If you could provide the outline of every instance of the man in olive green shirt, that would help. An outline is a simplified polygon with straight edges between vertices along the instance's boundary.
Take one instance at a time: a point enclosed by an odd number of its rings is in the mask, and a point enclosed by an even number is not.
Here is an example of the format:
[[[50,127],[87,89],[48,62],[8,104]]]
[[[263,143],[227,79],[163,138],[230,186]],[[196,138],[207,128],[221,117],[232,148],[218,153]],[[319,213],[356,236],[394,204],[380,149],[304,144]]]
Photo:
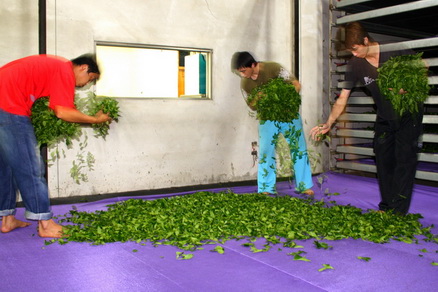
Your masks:
[[[258,193],[275,194],[276,174],[275,150],[279,134],[283,134],[291,149],[291,155],[293,161],[296,189],[298,192],[310,195],[315,194],[311,188],[313,184],[307,151],[306,143],[302,129],[302,122],[298,113],[298,118],[294,119],[289,122],[284,122],[268,120],[265,121],[259,120],[259,144],[260,156],[258,171]],[[299,93],[301,86],[298,80],[279,64],[274,62],[257,62],[249,52],[237,52],[233,55],[232,62],[232,69],[242,77],[241,84],[241,89],[248,95],[256,88],[267,83],[274,78],[281,78],[288,82],[292,83]],[[256,102],[264,96],[261,93],[257,98],[247,103],[252,110],[256,110]],[[298,153],[292,150],[298,148]]]

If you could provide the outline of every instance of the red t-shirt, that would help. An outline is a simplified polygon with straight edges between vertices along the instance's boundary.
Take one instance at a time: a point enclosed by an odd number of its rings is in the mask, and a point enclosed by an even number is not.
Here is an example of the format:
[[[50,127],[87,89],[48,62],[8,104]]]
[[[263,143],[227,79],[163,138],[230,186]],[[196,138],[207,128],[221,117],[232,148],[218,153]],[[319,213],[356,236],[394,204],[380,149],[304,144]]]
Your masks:
[[[73,70],[73,64],[67,59],[60,57],[48,55],[36,55],[19,59],[11,62],[0,68],[0,108],[7,112],[14,114],[30,116],[31,112],[31,107],[36,99],[47,96],[49,97],[49,106],[52,110],[57,105],[74,108],[75,84],[75,78]]]

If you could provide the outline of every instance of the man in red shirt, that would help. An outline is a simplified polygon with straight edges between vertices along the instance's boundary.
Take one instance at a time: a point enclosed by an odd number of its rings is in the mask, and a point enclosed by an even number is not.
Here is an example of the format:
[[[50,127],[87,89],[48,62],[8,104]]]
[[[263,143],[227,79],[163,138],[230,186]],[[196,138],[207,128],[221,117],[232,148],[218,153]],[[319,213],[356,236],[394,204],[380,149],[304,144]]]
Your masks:
[[[48,186],[44,176],[44,165],[38,148],[36,139],[30,118],[32,105],[37,98],[49,96],[49,106],[58,118],[68,122],[81,123],[102,123],[110,120],[110,116],[100,111],[94,116],[87,115],[77,110],[74,105],[75,87],[81,87],[98,79],[101,74],[93,55],[84,55],[70,61],[61,57],[46,55],[35,55],[13,61],[0,68],[0,215],[2,219],[1,232],[6,233],[18,228],[30,225],[30,223],[15,219],[16,207],[16,193],[19,189],[26,211],[25,215],[28,220],[38,220],[38,234],[42,237],[62,237],[62,226],[56,223],[52,218],[49,199]]]

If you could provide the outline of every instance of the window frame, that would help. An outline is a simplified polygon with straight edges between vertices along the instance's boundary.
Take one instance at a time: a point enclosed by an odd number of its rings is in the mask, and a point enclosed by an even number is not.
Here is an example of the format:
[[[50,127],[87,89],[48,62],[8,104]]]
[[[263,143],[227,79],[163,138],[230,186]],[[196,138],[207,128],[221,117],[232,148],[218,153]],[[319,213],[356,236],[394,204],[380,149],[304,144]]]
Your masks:
[[[192,95],[169,97],[153,97],[119,96],[114,96],[108,95],[108,97],[116,98],[139,99],[143,99],[150,100],[148,99],[171,100],[212,100],[212,59],[213,49],[205,48],[185,47],[181,46],[159,45],[152,44],[132,43],[123,42],[105,41],[95,41],[95,51],[98,60],[99,58],[97,54],[97,47],[100,46],[112,47],[129,48],[147,49],[160,50],[181,51],[194,52],[204,53],[206,57],[206,78],[205,76],[206,82],[205,86],[206,91],[205,96],[197,95]],[[98,82],[95,87],[98,88]]]

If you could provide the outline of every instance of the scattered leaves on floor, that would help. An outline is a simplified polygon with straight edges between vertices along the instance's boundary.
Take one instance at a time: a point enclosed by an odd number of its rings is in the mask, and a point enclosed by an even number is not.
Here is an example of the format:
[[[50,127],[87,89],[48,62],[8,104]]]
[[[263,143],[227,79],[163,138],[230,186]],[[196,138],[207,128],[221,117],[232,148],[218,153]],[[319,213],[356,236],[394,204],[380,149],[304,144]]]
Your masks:
[[[433,226],[425,227],[419,222],[421,215],[415,214],[400,216],[387,212],[364,211],[351,205],[338,205],[335,201],[304,199],[288,196],[271,197],[259,194],[237,194],[230,192],[200,192],[192,194],[152,200],[132,199],[108,205],[106,210],[100,210],[92,212],[83,212],[73,209],[58,219],[65,224],[65,238],[48,241],[47,244],[55,242],[62,244],[70,242],[88,242],[94,245],[99,245],[112,242],[124,242],[131,241],[139,243],[150,242],[154,245],[172,245],[184,250],[196,250],[207,244],[217,244],[213,251],[224,254],[224,248],[220,245],[230,239],[247,240],[242,245],[248,247],[253,252],[264,252],[269,250],[273,244],[281,243],[283,247],[296,248],[304,248],[294,242],[297,240],[315,239],[314,246],[320,249],[329,249],[333,247],[320,240],[338,240],[347,238],[360,239],[376,243],[386,243],[393,239],[409,243],[417,243],[421,235],[425,241],[438,242],[436,236],[430,231]],[[303,256],[303,250],[295,253],[289,253],[296,260],[310,261]],[[256,247],[255,242],[256,238],[264,238],[267,243],[261,247]],[[188,259],[193,257],[193,254],[177,253],[177,259]],[[368,257],[357,257],[362,260],[369,261]],[[330,269],[329,265],[323,268]]]

